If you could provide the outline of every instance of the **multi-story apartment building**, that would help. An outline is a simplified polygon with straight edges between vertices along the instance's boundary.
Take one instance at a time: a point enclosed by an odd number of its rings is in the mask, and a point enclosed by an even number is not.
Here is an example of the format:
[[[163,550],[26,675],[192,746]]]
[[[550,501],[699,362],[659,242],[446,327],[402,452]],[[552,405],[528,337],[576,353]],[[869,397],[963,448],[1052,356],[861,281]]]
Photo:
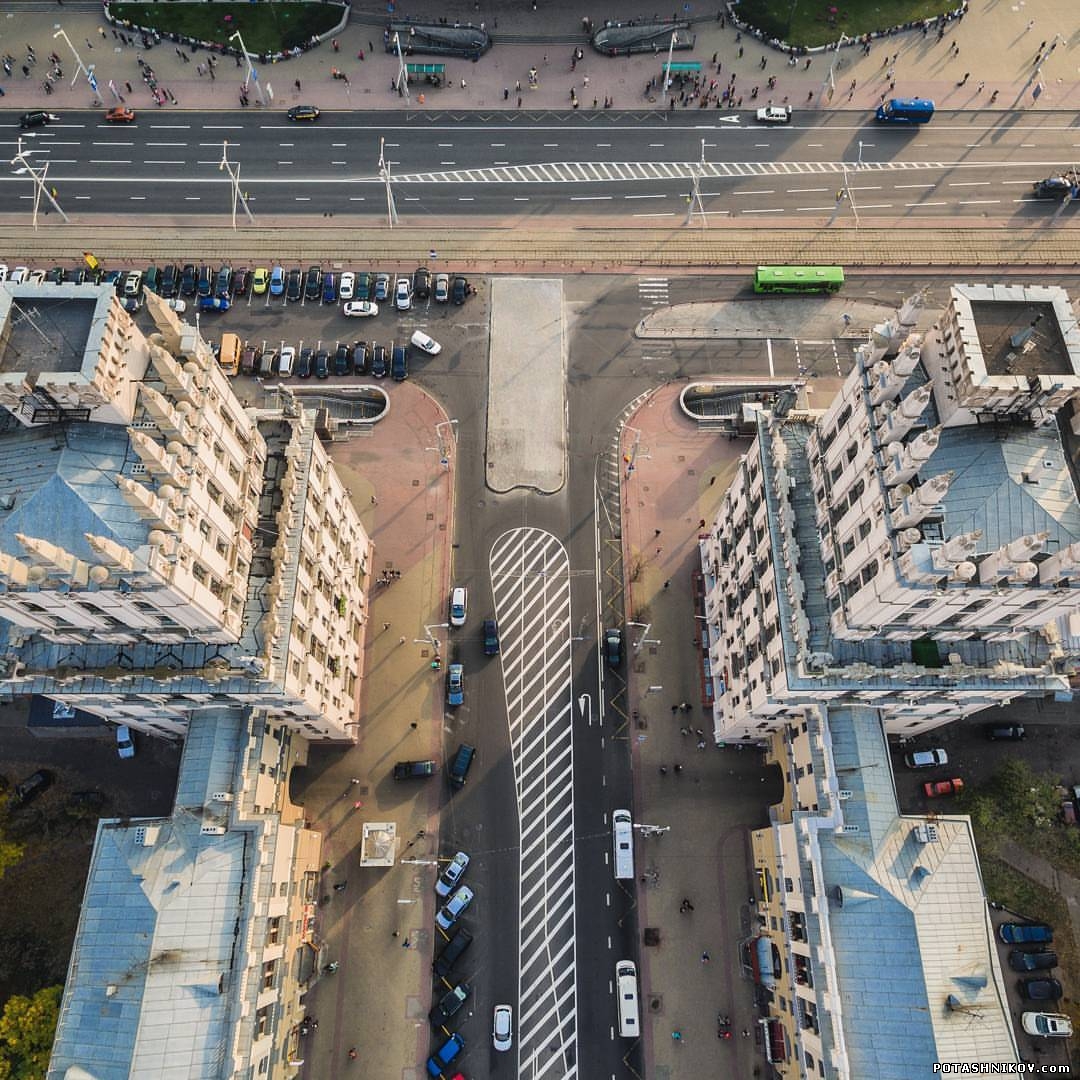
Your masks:
[[[355,738],[371,542],[315,431],[315,416],[301,408],[265,410],[243,408],[204,340],[154,295],[146,298],[158,332],[144,337],[108,286],[20,286],[0,286],[0,674],[0,694],[40,693],[158,734],[179,736],[195,712],[228,704],[266,710],[312,739],[343,740]]]
[[[307,741],[258,710],[224,709],[197,712],[186,732],[174,811],[165,818],[100,822],[67,978],[48,1075],[51,1080],[80,1075],[112,1080],[177,1076],[216,1080],[245,1076],[282,1080],[299,1075],[303,1061],[300,1023],[305,1013],[302,998],[321,966],[316,921],[321,863],[321,835],[306,826],[302,809],[288,801],[288,774],[306,761]]]
[[[933,1075],[935,1063],[1015,1063],[1020,1060],[969,819],[958,815],[910,816],[898,812],[885,732],[878,710],[863,707],[807,708],[770,739],[769,759],[783,768],[786,796],[771,812],[772,824],[751,835],[758,896],[758,928],[745,946],[762,1008],[762,1044],[774,1076],[790,1080],[902,1080]]]
[[[716,738],[754,739],[779,729],[807,706],[864,704],[880,709],[890,732],[913,736],[955,718],[1017,697],[1067,690],[1071,659],[1063,646],[1070,617],[1080,612],[1080,505],[1057,425],[1058,412],[1080,396],[1080,333],[1064,290],[1046,286],[957,286],[931,334],[912,334],[911,305],[875,331],[832,404],[820,414],[759,415],[757,433],[711,527],[700,543]]]

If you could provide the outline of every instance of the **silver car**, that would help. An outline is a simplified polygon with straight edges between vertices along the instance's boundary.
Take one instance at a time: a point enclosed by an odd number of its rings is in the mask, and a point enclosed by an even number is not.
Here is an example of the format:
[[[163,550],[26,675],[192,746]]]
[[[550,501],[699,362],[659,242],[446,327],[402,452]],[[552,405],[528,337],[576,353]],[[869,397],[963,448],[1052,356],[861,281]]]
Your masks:
[[[401,277],[396,280],[394,301],[395,307],[398,311],[405,311],[411,309],[411,285],[409,279],[405,277]]]
[[[448,896],[464,874],[470,862],[470,856],[464,852],[458,852],[440,876],[435,886],[435,890],[438,896],[443,897]]]

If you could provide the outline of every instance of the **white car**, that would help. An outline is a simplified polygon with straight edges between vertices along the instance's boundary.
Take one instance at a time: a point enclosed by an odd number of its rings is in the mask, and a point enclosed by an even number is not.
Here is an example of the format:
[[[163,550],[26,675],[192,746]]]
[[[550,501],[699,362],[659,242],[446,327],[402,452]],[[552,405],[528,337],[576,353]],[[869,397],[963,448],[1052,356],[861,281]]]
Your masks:
[[[123,759],[133,758],[135,755],[135,748],[129,727],[126,725],[120,725],[116,727],[117,748],[119,757]]]
[[[377,316],[379,311],[378,304],[370,301],[351,301],[344,304],[343,309],[343,314],[347,317],[370,317]]]
[[[467,589],[463,587],[454,587],[450,599],[450,608],[449,621],[451,626],[458,627],[465,625],[467,614]]]
[[[792,111],[790,106],[780,106],[770,105],[756,110],[756,118],[759,123],[778,124],[784,124],[789,123],[791,119]]]
[[[282,377],[288,377],[292,375],[294,370],[296,354],[295,348],[291,346],[283,346],[280,352],[278,367],[278,374]]]
[[[6,281],[8,277],[8,265],[0,263],[0,281]]]
[[[25,278],[26,283],[34,285],[41,285],[45,283],[46,279],[46,271],[38,269],[35,269],[30,271],[26,279]]]
[[[493,1022],[493,1044],[496,1051],[507,1051],[511,1049],[513,1040],[512,1029],[512,1006],[504,1004],[495,1006]]]
[[[349,270],[341,273],[339,280],[338,291],[339,298],[343,301],[351,300],[353,298],[355,289],[355,274]]]
[[[12,283],[21,283],[27,280],[30,273],[29,267],[24,266],[17,266],[11,273],[8,280]]]
[[[473,891],[465,885],[459,887],[437,914],[436,921],[439,927],[445,931],[450,929],[471,903],[474,897]]]
[[[434,298],[436,302],[443,303],[448,302],[449,298],[449,275],[446,273],[440,273],[435,276]]]
[[[1025,1032],[1032,1035],[1047,1037],[1066,1038],[1073,1035],[1073,1025],[1071,1019],[1066,1015],[1060,1014],[1033,1012],[1023,1012],[1022,1017],[1022,1026]]]
[[[186,312],[187,305],[185,301],[181,299],[171,299],[167,301],[167,305],[170,309],[179,314]]]
[[[466,852],[458,852],[437,880],[435,890],[438,896],[446,897],[458,883],[469,865],[470,858]]]
[[[411,344],[417,348],[431,355],[437,355],[441,350],[441,344],[437,342],[422,331],[418,330],[411,335]]]
[[[405,311],[411,309],[411,284],[408,278],[402,277],[396,280],[394,301],[395,307],[398,311]]]
[[[140,292],[142,284],[142,273],[138,271],[130,271],[125,277],[123,287],[123,294],[125,297],[134,298],[138,296]]]
[[[908,767],[914,769],[937,767],[948,765],[948,754],[942,747],[929,750],[912,752],[906,755],[904,760]]]

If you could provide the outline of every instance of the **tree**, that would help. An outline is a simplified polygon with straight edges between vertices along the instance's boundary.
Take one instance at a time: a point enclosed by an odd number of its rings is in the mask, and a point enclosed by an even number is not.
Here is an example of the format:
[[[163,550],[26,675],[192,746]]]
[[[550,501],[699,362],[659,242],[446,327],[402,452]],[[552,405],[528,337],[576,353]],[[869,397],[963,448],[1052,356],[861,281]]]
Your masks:
[[[31,997],[16,995],[8,1000],[0,1017],[0,1080],[43,1080],[46,1074],[58,1019],[59,1008],[63,987],[57,985],[41,989]]]

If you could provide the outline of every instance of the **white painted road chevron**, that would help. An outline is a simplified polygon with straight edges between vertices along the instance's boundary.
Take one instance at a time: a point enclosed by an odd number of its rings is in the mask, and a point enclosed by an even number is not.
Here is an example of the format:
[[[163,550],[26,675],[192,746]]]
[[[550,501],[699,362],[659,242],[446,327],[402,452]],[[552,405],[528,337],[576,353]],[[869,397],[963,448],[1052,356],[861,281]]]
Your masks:
[[[569,558],[558,538],[540,529],[522,528],[503,533],[491,547],[489,566],[500,635],[500,659],[506,702],[520,824],[518,1074],[524,1080],[569,1080],[578,1076],[575,923],[574,812],[570,595]]]
[[[769,176],[842,174],[846,170],[850,177],[872,172],[917,171],[940,172],[949,169],[980,166],[940,162],[864,162],[860,167],[851,162],[812,161],[808,162],[705,162],[647,162],[559,162],[393,174],[392,182],[404,184],[468,184],[501,183],[525,184],[634,182],[638,181],[706,179],[724,179]],[[986,164],[980,167],[997,169],[1002,166]]]

